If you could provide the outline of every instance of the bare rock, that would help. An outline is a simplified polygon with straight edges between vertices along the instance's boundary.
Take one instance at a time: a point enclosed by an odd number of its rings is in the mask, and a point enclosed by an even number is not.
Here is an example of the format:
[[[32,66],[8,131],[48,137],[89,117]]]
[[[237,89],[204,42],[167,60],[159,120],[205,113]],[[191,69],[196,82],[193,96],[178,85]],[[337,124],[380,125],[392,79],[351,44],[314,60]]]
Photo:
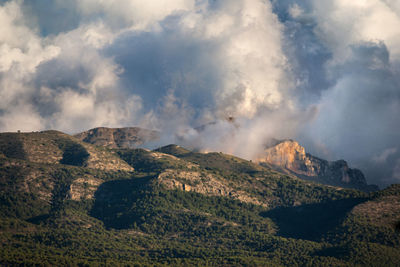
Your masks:
[[[365,191],[374,191],[379,189],[376,185],[368,185],[364,176],[361,170],[349,168],[347,162],[343,160],[334,161],[330,162],[326,160],[318,158],[310,154],[306,153],[305,148],[303,147],[297,142],[293,140],[285,140],[283,141],[279,141],[266,148],[264,152],[256,161],[260,163],[265,163],[274,165],[280,170],[285,170],[303,179],[314,181],[329,185],[351,188],[353,188]]]

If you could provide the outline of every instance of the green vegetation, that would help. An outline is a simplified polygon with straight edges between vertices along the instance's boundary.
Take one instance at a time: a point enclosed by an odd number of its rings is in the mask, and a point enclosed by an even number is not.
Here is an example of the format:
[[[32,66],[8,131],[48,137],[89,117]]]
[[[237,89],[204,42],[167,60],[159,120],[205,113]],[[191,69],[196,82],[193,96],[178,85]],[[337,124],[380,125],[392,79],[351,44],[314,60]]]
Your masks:
[[[35,139],[25,140],[25,146],[18,146],[19,138],[32,138],[19,134],[4,135],[0,139],[0,148],[3,155],[0,160],[0,265],[9,266],[66,266],[283,266],[397,266],[400,261],[400,233],[396,224],[400,219],[395,208],[400,198],[400,187],[395,185],[379,192],[368,194],[356,190],[340,189],[304,181],[272,170],[242,159],[220,153],[195,153],[176,146],[169,146],[154,152],[141,149],[120,149],[103,153],[114,153],[135,168],[135,172],[116,170],[104,170],[86,167],[88,149],[98,149],[91,146],[86,148],[76,142],[55,140],[53,133],[36,134]],[[26,160],[34,153],[36,161],[41,155],[29,148],[26,143],[38,148],[37,141],[42,146],[62,150],[62,160],[49,163],[44,159],[33,162]],[[232,191],[228,194],[209,193],[202,185],[215,186],[225,185]],[[193,185],[190,191],[168,186],[168,179]],[[179,172],[199,174],[198,178],[179,176]],[[369,207],[380,207],[379,216]],[[166,173],[172,176],[163,179],[159,176]],[[241,201],[240,197],[250,201]]]
[[[216,153],[216,152],[204,154],[204,153],[193,152],[185,149],[181,147],[174,145],[168,145],[170,146],[163,147],[156,150],[157,151],[175,156],[184,160],[195,163],[208,170],[221,173],[221,174],[234,176],[235,174],[242,173],[250,175],[255,175],[260,172],[268,170],[260,166],[260,165],[229,155],[221,153]]]
[[[25,152],[23,148],[23,144],[20,139],[20,134],[4,133],[0,133],[0,150],[3,155],[9,158],[24,159],[26,159],[26,155]]]
[[[187,167],[187,163],[175,158],[168,155],[159,153],[155,155],[155,152],[149,151],[142,149],[118,149],[120,150],[115,150],[120,157],[124,160],[136,170],[141,172],[152,173],[159,173],[164,170],[169,169],[184,169]]]

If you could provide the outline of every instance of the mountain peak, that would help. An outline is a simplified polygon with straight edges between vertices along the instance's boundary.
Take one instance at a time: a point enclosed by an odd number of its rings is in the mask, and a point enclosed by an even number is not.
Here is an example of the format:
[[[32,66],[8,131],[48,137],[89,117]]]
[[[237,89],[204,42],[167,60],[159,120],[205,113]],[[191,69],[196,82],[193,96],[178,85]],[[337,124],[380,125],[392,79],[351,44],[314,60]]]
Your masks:
[[[294,140],[286,139],[288,140],[275,140],[265,149],[263,154],[257,160],[258,162],[272,164],[279,168],[294,174],[303,179],[316,181],[325,184],[344,187],[354,188],[367,191],[379,190],[375,185],[367,185],[366,179],[361,171],[357,169],[350,169],[346,161],[340,160],[330,162],[316,157],[307,153],[304,147]]]
[[[150,130],[137,127],[114,128],[102,127],[97,127],[81,133],[76,134],[75,137],[84,142],[96,145],[109,147],[110,148],[134,148],[146,142],[151,141],[157,140],[159,137],[159,133],[155,131]]]
[[[265,162],[283,167],[292,170],[296,170],[302,174],[313,175],[313,169],[308,159],[304,148],[296,141],[287,139],[289,140],[284,140],[275,142],[275,145],[270,146],[267,148],[265,150],[262,158],[258,159],[259,162]]]

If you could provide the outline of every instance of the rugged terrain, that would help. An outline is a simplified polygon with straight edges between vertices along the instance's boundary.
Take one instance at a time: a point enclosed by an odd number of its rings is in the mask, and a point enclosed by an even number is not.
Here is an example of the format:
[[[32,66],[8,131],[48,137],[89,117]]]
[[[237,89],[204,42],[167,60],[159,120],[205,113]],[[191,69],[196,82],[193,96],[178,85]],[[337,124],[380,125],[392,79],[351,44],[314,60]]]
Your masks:
[[[99,142],[100,146],[83,142],[78,138],[56,131],[29,133],[1,133],[0,139],[0,265],[68,265],[75,266],[118,265],[252,266],[397,266],[400,261],[400,188],[398,184],[377,192],[367,192],[322,184],[301,179],[291,172],[272,168],[222,153],[197,153],[175,145],[165,146],[153,151]]]
[[[308,180],[328,185],[357,189],[365,191],[375,191],[379,189],[376,185],[368,185],[362,172],[357,169],[350,168],[345,160],[340,160],[331,162],[314,156],[306,152],[305,148],[297,142],[293,140],[272,140],[264,151],[255,161],[256,162],[271,167],[280,172],[294,175],[301,179]],[[115,149],[118,148],[136,148],[142,145],[146,145],[159,139],[159,134],[158,132],[137,127],[115,128],[98,127],[75,135],[73,136],[86,143]]]
[[[282,141],[276,141],[266,148],[264,152],[257,160],[257,162],[271,164],[281,171],[292,173],[300,178],[317,182],[329,185],[338,186],[349,188],[353,188],[365,191],[375,191],[379,189],[376,185],[368,185],[364,176],[361,170],[349,168],[347,162],[343,160],[331,161],[333,162],[318,158],[310,154],[306,153],[305,148],[303,147],[297,142],[293,140],[284,140]]]

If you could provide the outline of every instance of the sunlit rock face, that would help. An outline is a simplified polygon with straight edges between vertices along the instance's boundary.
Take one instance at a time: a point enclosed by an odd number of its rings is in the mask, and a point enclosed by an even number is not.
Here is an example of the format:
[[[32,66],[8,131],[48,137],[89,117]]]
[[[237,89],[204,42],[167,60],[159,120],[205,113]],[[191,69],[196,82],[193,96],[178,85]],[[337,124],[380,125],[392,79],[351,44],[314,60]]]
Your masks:
[[[354,188],[367,191],[377,190],[378,188],[373,185],[367,185],[366,179],[361,171],[357,169],[350,169],[346,161],[342,160],[334,161],[330,162],[326,160],[320,159],[309,154],[305,150],[299,143],[293,140],[284,140],[282,141],[276,141],[265,149],[263,154],[257,159],[258,162],[271,164],[279,168],[285,169],[291,173],[296,175],[301,178],[331,185]]]
[[[305,148],[301,146],[295,141],[290,140],[286,140],[273,146],[266,149],[264,157],[260,158],[260,162],[265,162],[283,167],[293,171],[296,173],[311,176],[316,176],[318,175],[309,157],[306,155]]]

